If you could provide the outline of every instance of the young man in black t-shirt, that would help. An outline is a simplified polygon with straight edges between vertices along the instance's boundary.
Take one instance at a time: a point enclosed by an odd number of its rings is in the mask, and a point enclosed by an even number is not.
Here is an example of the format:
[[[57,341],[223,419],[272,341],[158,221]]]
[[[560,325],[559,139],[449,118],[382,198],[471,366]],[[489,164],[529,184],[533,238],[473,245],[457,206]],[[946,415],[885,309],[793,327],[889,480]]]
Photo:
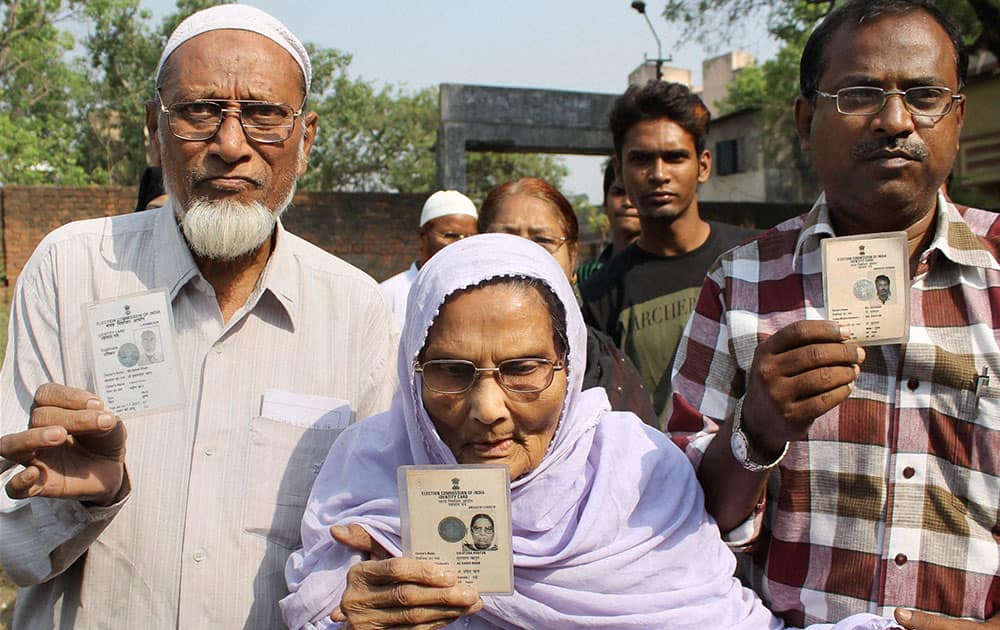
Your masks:
[[[711,115],[701,100],[682,84],[652,81],[643,87],[632,86],[614,104],[610,118],[615,150],[613,162],[629,197],[638,210],[642,230],[639,239],[590,277],[581,289],[584,316],[588,323],[610,335],[634,362],[653,397],[655,412],[662,417],[670,397],[670,381],[673,358],[684,327],[694,308],[706,271],[720,254],[755,235],[757,231],[703,220],[698,211],[697,187],[711,176],[711,154],[704,146]]]

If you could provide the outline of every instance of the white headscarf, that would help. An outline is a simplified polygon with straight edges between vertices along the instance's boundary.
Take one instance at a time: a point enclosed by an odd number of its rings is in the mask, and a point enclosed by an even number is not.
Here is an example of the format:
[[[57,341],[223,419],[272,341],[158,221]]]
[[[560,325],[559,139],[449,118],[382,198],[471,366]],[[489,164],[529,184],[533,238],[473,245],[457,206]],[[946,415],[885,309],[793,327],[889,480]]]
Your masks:
[[[208,8],[194,13],[179,24],[167,41],[156,68],[156,86],[160,85],[160,75],[167,59],[180,45],[198,35],[215,30],[242,30],[254,32],[270,39],[286,50],[298,64],[302,72],[305,85],[305,93],[308,94],[311,83],[311,64],[308,53],[297,37],[281,22],[266,12],[251,6],[239,4],[225,4]]]
[[[396,468],[408,464],[454,464],[456,459],[440,437],[422,404],[420,383],[412,368],[443,303],[455,292],[497,277],[522,276],[539,279],[551,288],[566,310],[568,349],[568,386],[559,426],[539,467],[511,483],[515,593],[510,596],[483,596],[485,607],[473,621],[476,626],[551,628],[717,628],[758,630],[783,627],[758,600],[732,577],[736,562],[704,509],[702,494],[691,465],[676,446],[630,413],[611,413],[604,389],[580,391],[586,358],[586,330],[570,284],[553,256],[529,240],[505,234],[487,234],[464,239],[441,250],[423,266],[411,291],[398,359],[399,386],[390,411],[352,425],[335,443],[313,488],[302,526],[303,549],[290,557],[285,572],[292,593],[280,603],[290,628],[323,628],[344,591],[347,571],[361,557],[333,541],[329,526],[361,523],[391,554],[400,555],[400,524]]]

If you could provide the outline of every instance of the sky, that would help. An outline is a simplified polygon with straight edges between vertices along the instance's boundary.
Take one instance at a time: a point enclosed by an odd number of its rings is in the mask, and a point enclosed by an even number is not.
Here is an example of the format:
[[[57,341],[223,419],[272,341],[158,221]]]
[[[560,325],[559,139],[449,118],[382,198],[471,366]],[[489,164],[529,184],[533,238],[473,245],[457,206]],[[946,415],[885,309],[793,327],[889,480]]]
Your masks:
[[[254,0],[250,3],[278,17],[302,40],[351,53],[350,75],[381,85],[394,84],[411,91],[443,83],[455,83],[619,93],[627,87],[627,75],[645,60],[657,56],[656,43],[644,18],[630,7],[630,0],[338,0]],[[729,51],[722,44],[705,49],[696,44],[676,45],[680,31],[661,18],[662,2],[648,1],[647,11],[663,45],[664,57],[672,57],[670,64],[692,70],[694,83],[700,84],[702,59]],[[601,203],[602,157],[567,156],[566,160],[571,172],[563,187],[567,194],[587,194],[593,203]],[[778,47],[760,27],[758,36],[740,44],[762,61],[774,56]],[[152,11],[156,21],[175,10],[175,0],[142,0],[142,6]]]

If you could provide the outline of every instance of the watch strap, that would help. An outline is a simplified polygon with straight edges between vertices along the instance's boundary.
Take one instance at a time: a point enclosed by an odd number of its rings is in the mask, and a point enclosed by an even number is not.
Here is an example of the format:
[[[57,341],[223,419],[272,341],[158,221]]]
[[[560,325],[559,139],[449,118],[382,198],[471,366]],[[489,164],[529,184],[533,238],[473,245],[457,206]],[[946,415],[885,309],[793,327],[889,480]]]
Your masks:
[[[734,411],[732,422],[732,433],[730,444],[733,457],[747,470],[751,472],[758,472],[772,469],[782,461],[789,449],[790,443],[786,441],[781,453],[771,462],[763,464],[753,461],[752,454],[756,452],[747,435],[742,429],[742,414],[745,395],[738,399]]]

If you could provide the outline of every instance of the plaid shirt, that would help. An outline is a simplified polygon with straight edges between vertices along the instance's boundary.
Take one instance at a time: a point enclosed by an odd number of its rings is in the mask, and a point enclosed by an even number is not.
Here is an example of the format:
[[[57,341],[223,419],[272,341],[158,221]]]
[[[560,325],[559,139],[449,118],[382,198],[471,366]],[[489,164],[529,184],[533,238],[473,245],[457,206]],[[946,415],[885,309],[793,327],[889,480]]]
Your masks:
[[[895,605],[981,620],[1000,613],[1000,348],[997,341],[1000,328],[1000,222],[997,214],[973,209],[959,210],[939,195],[935,237],[912,280],[909,342],[871,347],[849,400],[815,420],[806,439],[792,444],[785,459],[769,478],[767,497],[742,530],[753,532],[747,579],[775,613],[794,625],[835,621],[858,611],[890,616]],[[710,271],[677,354],[673,383],[675,393],[667,429],[696,465],[720,423],[730,417],[738,398],[743,395],[756,344],[796,320],[825,318],[819,241],[834,234],[823,196],[812,210],[723,255]],[[991,382],[976,394],[976,376],[988,367]]]

